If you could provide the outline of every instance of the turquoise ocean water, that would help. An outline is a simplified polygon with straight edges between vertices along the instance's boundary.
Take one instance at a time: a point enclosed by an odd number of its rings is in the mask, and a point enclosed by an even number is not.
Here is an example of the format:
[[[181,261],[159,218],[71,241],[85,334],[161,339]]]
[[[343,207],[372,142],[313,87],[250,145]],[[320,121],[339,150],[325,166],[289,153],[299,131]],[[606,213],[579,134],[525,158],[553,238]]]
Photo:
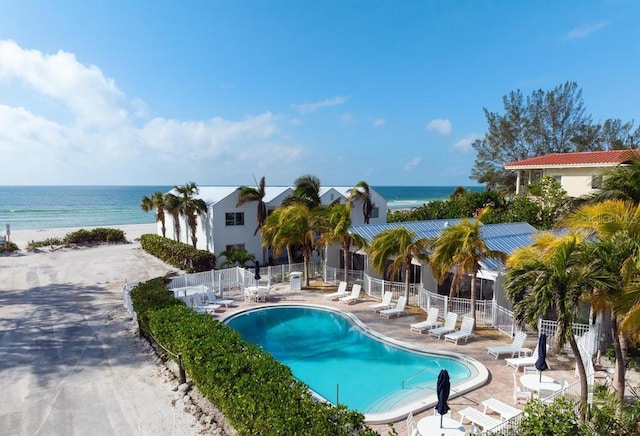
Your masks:
[[[5,224],[10,224],[12,230],[29,230],[49,228],[82,227],[90,227],[114,225],[153,223],[156,215],[152,212],[146,213],[141,210],[140,205],[142,196],[151,194],[156,191],[168,192],[173,186],[0,186],[0,233],[4,233]],[[432,200],[445,199],[455,190],[456,186],[374,186],[373,189],[388,200],[388,209],[414,208]],[[482,190],[482,187],[470,187],[469,189]]]

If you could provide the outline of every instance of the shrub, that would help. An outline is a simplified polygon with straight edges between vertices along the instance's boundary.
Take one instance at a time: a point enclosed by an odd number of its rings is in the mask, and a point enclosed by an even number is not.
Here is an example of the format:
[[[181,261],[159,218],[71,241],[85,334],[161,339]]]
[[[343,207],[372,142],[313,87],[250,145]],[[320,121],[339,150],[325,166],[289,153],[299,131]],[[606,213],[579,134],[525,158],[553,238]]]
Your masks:
[[[559,396],[551,405],[546,405],[539,401],[530,401],[526,406],[522,414],[522,418],[514,434],[521,436],[546,436],[550,435],[559,436],[578,436],[587,434],[580,425],[575,411],[578,404],[573,400],[564,396]]]
[[[6,247],[4,243],[0,244],[0,253],[10,253],[14,251],[18,251],[19,249],[17,245],[15,243],[11,242],[6,242]]]
[[[216,258],[214,254],[205,250],[199,250],[188,244],[181,243],[155,234],[146,234],[141,236],[141,246],[145,251],[154,256],[173,266],[184,270],[189,273],[207,271],[214,269],[216,265]]]
[[[303,434],[308,435],[377,435],[374,431],[364,425],[364,416],[343,406],[336,407],[329,404],[315,401],[306,385],[296,380],[289,369],[257,346],[243,340],[239,334],[206,314],[198,314],[181,303],[177,304],[173,302],[162,278],[157,278],[137,286],[131,293],[134,308],[141,323],[163,347],[181,355],[184,368],[201,394],[218,407],[241,435]]]

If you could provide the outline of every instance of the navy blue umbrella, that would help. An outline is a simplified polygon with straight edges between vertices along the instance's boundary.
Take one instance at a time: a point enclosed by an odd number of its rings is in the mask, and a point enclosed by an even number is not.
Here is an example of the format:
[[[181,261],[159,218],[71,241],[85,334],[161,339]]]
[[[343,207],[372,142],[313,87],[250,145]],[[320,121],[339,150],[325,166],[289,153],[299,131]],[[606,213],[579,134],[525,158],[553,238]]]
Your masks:
[[[542,371],[548,370],[548,366],[546,363],[546,334],[542,333],[539,337],[538,348],[538,357],[535,363],[535,367],[539,370],[540,380],[541,380]]]
[[[442,423],[443,417],[450,409],[447,403],[450,393],[450,379],[447,369],[442,369],[438,376],[436,388],[437,395],[438,401],[436,407],[437,412],[441,415],[440,429],[442,427]]]
[[[261,279],[260,270],[260,266],[259,261],[256,260],[255,263],[255,270],[254,279],[257,281]]]

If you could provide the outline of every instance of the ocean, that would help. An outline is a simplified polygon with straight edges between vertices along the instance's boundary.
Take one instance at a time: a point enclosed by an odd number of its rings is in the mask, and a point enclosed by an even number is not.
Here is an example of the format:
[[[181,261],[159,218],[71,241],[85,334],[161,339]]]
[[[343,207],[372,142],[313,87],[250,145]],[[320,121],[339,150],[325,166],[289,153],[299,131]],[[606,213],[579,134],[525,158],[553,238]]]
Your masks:
[[[150,196],[154,191],[168,192],[174,186],[0,186],[0,234],[4,234],[4,226],[9,223],[12,230],[33,230],[51,228],[84,227],[155,223],[155,212],[143,212],[140,206],[142,195]],[[456,186],[371,186],[374,190],[388,200],[388,208],[392,210],[418,207],[427,202],[440,199],[446,199],[455,190]],[[467,188],[479,191],[484,188],[475,186]]]

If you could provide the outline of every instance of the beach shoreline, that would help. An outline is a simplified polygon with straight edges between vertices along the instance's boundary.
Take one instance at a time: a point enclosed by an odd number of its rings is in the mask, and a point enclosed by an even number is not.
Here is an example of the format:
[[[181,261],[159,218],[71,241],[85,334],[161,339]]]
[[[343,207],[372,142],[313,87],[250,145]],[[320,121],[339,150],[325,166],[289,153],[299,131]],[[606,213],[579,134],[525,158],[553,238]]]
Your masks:
[[[128,241],[134,241],[140,238],[141,235],[150,233],[157,234],[157,223],[150,223],[148,224],[107,225],[101,226],[67,227],[65,228],[48,228],[24,230],[11,230],[8,240],[17,245],[20,250],[25,250],[28,244],[33,241],[38,242],[53,238],[63,238],[68,234],[81,229],[90,230],[94,228],[110,228],[119,229],[125,232],[125,236]]]

